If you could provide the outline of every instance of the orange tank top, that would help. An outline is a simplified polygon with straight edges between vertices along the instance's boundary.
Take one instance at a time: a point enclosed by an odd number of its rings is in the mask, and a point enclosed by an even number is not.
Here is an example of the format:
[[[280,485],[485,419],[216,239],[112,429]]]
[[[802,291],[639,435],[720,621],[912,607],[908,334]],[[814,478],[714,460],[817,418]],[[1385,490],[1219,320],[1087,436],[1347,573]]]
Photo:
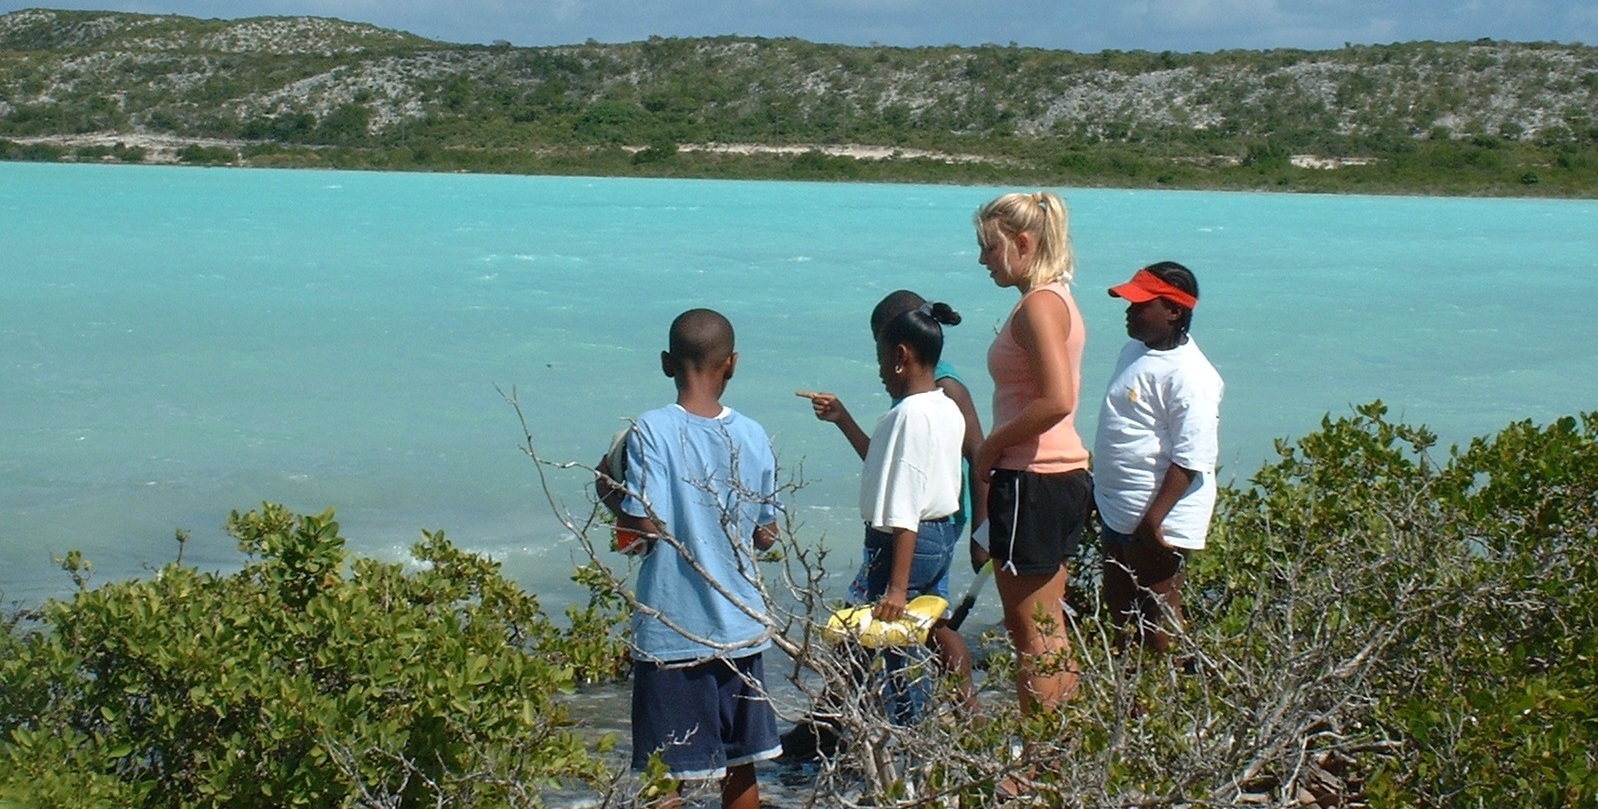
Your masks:
[[[1028,291],[1021,299],[1038,294],[1056,294],[1066,305],[1070,319],[1070,330],[1065,342],[1071,405],[1070,412],[1037,437],[1004,448],[995,465],[999,468],[1051,474],[1089,468],[1089,454],[1076,429],[1075,418],[1079,402],[1081,359],[1085,342],[1085,327],[1076,303],[1065,283],[1056,281]],[[1014,319],[1022,305],[1018,302],[990,347],[987,357],[988,368],[994,381],[993,414],[996,426],[1012,420],[1032,401],[1039,397],[1041,389],[1027,354],[1014,337]]]

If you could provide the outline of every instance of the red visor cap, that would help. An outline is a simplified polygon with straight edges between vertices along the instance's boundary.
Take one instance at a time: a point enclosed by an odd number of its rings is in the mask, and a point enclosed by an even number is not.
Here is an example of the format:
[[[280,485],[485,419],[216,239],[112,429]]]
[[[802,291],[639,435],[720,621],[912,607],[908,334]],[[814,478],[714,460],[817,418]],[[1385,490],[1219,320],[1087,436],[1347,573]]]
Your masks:
[[[1147,270],[1138,270],[1129,282],[1109,288],[1108,292],[1110,296],[1123,298],[1132,303],[1144,303],[1157,298],[1162,298],[1191,310],[1196,308],[1197,300],[1194,296],[1173,286]]]

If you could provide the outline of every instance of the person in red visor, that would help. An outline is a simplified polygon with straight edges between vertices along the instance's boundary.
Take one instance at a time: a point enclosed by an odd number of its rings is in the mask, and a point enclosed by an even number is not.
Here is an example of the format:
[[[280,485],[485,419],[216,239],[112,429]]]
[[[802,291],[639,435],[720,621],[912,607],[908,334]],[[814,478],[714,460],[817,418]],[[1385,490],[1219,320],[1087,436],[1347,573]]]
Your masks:
[[[1172,632],[1182,626],[1181,591],[1187,554],[1203,548],[1216,499],[1219,411],[1225,383],[1189,333],[1199,297],[1197,280],[1189,269],[1175,262],[1160,262],[1137,271],[1130,281],[1110,288],[1109,295],[1127,300],[1126,327],[1130,340],[1120,353],[1100,409],[1093,458],[1094,490],[1104,548],[1104,597],[1119,622],[1118,638],[1124,646],[1136,641],[1155,651],[1168,651]]]

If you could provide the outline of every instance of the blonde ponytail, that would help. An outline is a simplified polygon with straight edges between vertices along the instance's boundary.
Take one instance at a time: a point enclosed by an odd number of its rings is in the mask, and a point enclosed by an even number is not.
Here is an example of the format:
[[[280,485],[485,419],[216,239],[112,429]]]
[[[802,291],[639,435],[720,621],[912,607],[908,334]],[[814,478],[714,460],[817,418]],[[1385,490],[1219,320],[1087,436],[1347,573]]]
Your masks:
[[[1047,190],[1033,193],[1017,192],[1003,195],[982,206],[974,217],[980,243],[987,245],[992,238],[1001,237],[1013,242],[1020,233],[1030,234],[1036,245],[1036,255],[1027,275],[1031,287],[1059,281],[1070,283],[1075,275],[1074,254],[1069,233],[1069,213],[1064,201],[1057,195]]]

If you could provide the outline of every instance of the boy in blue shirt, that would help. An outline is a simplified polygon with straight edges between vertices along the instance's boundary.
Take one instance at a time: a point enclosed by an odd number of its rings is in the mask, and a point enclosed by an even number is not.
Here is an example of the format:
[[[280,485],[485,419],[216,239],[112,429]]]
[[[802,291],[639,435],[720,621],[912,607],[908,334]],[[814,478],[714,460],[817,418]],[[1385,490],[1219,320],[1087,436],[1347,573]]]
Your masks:
[[[754,553],[770,547],[776,539],[776,465],[768,436],[758,423],[722,405],[720,399],[734,373],[737,359],[732,326],[722,314],[704,308],[680,314],[671,325],[668,350],[661,353],[662,371],[676,383],[676,402],[640,415],[626,438],[625,491],[615,509],[618,531],[635,531],[646,545],[638,573],[635,610],[632,620],[634,666],[632,716],[634,769],[643,769],[652,754],[659,752],[673,778],[687,780],[721,778],[724,809],[759,809],[754,763],[781,754],[775,715],[764,690],[761,654],[769,645],[773,631]]]

